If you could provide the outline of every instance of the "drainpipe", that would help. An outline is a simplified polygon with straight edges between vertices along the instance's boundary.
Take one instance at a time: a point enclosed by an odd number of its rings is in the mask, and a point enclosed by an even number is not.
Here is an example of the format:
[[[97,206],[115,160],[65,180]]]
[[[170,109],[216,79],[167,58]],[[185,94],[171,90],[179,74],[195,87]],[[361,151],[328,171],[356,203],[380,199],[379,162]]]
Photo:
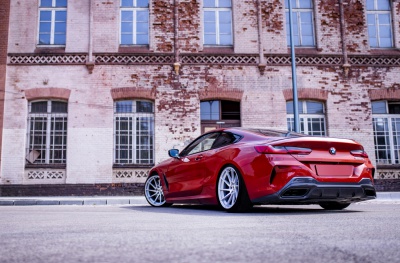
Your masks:
[[[93,59],[93,16],[93,0],[89,0],[89,39],[88,54],[88,58],[86,64],[86,66],[90,74],[92,74],[95,65],[95,61]]]
[[[261,75],[264,75],[264,73],[266,66],[265,59],[263,51],[263,46],[262,28],[262,23],[261,0],[257,0],[257,6],[258,24],[258,34],[259,52],[259,66],[258,64],[259,70]]]
[[[173,66],[176,75],[179,75],[179,72],[181,65],[179,61],[179,53],[178,34],[179,30],[178,29],[179,21],[178,12],[178,8],[179,0],[174,0],[174,56],[175,58]]]
[[[339,0],[340,18],[341,37],[342,41],[342,45],[343,61],[343,65],[342,65],[346,79],[348,77],[349,71],[349,70],[351,66],[348,61],[347,47],[346,44],[347,43],[346,39],[346,35],[345,31],[346,31],[345,25],[344,14],[343,0]]]

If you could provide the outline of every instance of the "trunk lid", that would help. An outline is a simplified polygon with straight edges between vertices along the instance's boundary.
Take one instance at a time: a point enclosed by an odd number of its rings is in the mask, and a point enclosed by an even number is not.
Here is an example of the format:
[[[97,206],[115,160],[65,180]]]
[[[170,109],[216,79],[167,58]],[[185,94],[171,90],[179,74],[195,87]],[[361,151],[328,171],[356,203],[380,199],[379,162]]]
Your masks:
[[[292,138],[273,142],[271,145],[276,148],[285,147],[292,156],[300,162],[312,169],[317,176],[324,177],[348,177],[360,175],[357,168],[364,164],[368,158],[362,146],[354,141],[346,139],[341,139],[317,137],[303,137],[301,138]]]

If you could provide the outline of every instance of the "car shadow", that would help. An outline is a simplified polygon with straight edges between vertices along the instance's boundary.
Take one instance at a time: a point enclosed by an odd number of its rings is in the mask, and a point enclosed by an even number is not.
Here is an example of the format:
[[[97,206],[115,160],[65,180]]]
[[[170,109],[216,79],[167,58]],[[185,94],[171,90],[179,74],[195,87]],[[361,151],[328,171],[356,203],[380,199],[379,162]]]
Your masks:
[[[122,206],[122,208],[127,209],[135,210],[143,212],[159,213],[195,215],[208,215],[217,213],[223,215],[235,215],[239,216],[244,215],[248,216],[255,215],[265,214],[266,215],[275,215],[279,214],[292,215],[321,214],[353,213],[363,212],[363,211],[350,207],[346,209],[342,210],[326,210],[317,205],[301,205],[297,206],[291,205],[292,206],[280,205],[269,205],[255,206],[251,209],[245,212],[237,213],[231,213],[224,210],[217,206],[205,205],[178,205],[176,204],[170,207],[153,207],[149,205],[131,206]]]

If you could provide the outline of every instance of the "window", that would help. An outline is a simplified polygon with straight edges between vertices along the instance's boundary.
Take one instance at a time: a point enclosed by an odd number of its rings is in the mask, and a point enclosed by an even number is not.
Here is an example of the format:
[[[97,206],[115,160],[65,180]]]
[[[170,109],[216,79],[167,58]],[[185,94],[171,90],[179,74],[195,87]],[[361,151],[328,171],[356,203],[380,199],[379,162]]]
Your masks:
[[[367,0],[367,16],[368,30],[370,46],[373,48],[388,48],[393,47],[392,29],[391,18],[391,6],[389,0]]]
[[[204,45],[213,45],[230,46],[233,44],[232,29],[232,7],[231,0],[204,0]]]
[[[39,9],[39,30],[38,45],[65,45],[66,41],[66,32],[67,10],[67,0],[40,0]]]
[[[149,44],[149,0],[121,0],[121,13],[120,44],[123,45],[145,45]]]
[[[373,125],[374,139],[376,159],[377,164],[400,164],[400,102],[378,101],[372,102]]]
[[[314,32],[314,28],[313,7],[312,0],[291,0],[292,14],[293,41],[295,46],[315,46]],[[290,32],[289,15],[289,11],[288,0],[285,0],[286,12],[286,22],[287,42],[290,46]]]
[[[326,136],[325,127],[325,111],[323,102],[311,101],[299,101],[299,103],[300,132],[305,134],[317,136]],[[286,103],[287,117],[287,123],[289,131],[294,131],[294,120],[293,101],[289,101]]]
[[[236,142],[240,140],[242,138],[241,136],[225,132],[216,132],[212,133],[209,133],[202,136],[197,139],[190,144],[181,152],[180,156],[185,156],[194,154],[212,149],[223,147]]]
[[[216,128],[225,127],[237,127],[241,125],[240,118],[240,102],[220,100],[212,100],[210,101],[202,101],[200,104],[200,110],[202,131],[203,133]]]
[[[114,164],[154,164],[154,116],[153,103],[148,101],[133,100],[115,101],[114,114],[114,129],[115,133],[114,138]]]
[[[68,105],[66,102],[58,101],[38,101],[29,103],[28,124],[28,136],[27,161],[32,164],[66,164],[67,123],[67,111]]]

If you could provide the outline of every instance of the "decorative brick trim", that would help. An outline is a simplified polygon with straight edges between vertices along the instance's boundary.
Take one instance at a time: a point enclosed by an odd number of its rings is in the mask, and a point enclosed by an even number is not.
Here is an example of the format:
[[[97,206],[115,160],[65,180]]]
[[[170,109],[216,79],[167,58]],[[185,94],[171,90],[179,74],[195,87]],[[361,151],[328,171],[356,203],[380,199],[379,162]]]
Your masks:
[[[399,100],[400,98],[400,90],[396,89],[378,89],[376,90],[370,90],[368,91],[371,101],[380,100]]]
[[[314,100],[325,101],[328,99],[328,91],[319,89],[309,88],[300,88],[302,89],[298,89],[298,98],[303,100],[308,99]],[[294,100],[293,99],[293,94],[292,89],[285,89],[284,91],[283,89],[283,94],[286,101]]]
[[[243,96],[243,90],[236,89],[232,88],[207,88],[205,89],[200,91],[199,94],[199,98],[201,101],[204,100],[212,100],[217,99],[222,100],[241,101]]]
[[[128,99],[133,98],[138,99],[142,99],[155,100],[156,97],[154,88],[152,89],[137,87],[128,87],[126,88],[115,88],[111,90],[111,95],[113,99],[113,100]]]
[[[25,90],[25,96],[27,100],[44,99],[57,99],[68,100],[70,96],[71,90],[62,88],[32,88],[34,89]]]

